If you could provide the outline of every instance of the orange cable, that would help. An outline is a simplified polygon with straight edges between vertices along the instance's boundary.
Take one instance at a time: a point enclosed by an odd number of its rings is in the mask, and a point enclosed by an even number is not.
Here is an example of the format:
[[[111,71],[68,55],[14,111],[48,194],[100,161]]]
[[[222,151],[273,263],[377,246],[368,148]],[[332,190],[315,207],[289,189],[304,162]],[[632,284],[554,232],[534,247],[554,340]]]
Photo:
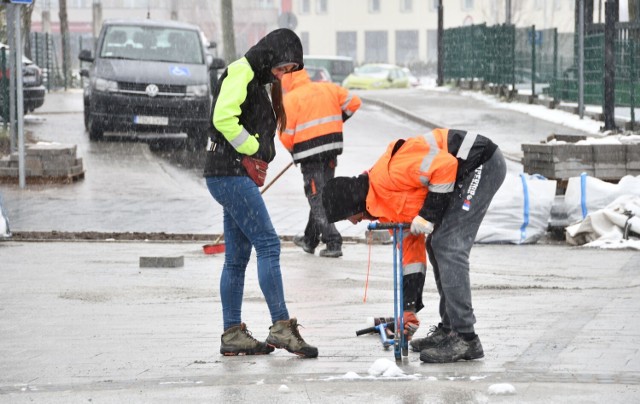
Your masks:
[[[366,274],[365,289],[364,294],[363,303],[366,303],[368,286],[369,275],[370,271],[371,263],[372,238],[372,233],[373,232],[369,231],[368,242],[369,250],[368,255],[367,276]]]

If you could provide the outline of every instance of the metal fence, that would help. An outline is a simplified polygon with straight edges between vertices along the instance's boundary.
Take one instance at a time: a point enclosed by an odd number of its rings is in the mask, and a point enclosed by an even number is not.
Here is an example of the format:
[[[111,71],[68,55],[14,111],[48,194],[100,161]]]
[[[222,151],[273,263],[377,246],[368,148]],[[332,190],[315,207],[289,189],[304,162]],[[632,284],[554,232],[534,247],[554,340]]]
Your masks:
[[[536,30],[535,26],[522,28],[504,24],[490,27],[483,24],[452,28],[444,31],[443,39],[444,51],[444,80],[483,81],[488,84],[503,86],[535,96],[542,94],[548,95],[557,101],[578,102],[578,70],[575,61],[577,42],[574,34],[558,34],[557,29]],[[639,105],[640,91],[640,24],[616,23],[615,58],[615,106],[631,107],[631,122],[635,122],[635,108]],[[584,104],[603,105],[604,95],[604,36],[602,27],[594,25],[584,38]]]
[[[30,34],[30,45],[34,62],[43,69],[45,84],[48,90],[59,88],[80,87],[81,83],[79,73],[80,64],[77,56],[80,50],[92,46],[93,42],[92,36],[75,33],[70,33],[69,37],[70,59],[69,74],[65,75],[63,69],[62,40],[60,34],[53,34],[34,32]],[[67,81],[67,77],[70,77],[70,81]]]

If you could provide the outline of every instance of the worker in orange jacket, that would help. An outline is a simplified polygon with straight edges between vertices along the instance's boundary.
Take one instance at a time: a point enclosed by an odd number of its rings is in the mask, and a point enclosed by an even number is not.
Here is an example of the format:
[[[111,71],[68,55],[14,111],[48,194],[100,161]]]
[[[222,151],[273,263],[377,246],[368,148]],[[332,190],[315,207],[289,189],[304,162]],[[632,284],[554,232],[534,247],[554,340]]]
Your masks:
[[[424,236],[427,236],[426,246],[440,298],[439,308],[441,321],[425,338],[411,340],[412,350],[420,352],[420,360],[430,363],[454,362],[461,359],[477,359],[484,356],[482,346],[474,328],[476,320],[473,312],[469,274],[469,255],[478,230],[492,199],[504,180],[506,173],[506,163],[498,146],[482,135],[449,129],[435,129],[426,135],[393,141],[382,156],[368,172],[357,177],[338,177],[328,182],[324,189],[323,202],[329,222],[347,219],[354,224],[364,219],[385,222],[411,222],[410,232],[403,246],[403,279],[405,332],[410,335],[420,326],[416,314],[423,306],[421,298],[426,271],[415,271],[425,252]]]
[[[328,222],[322,204],[322,190],[328,180],[334,178],[338,155],[343,151],[343,122],[350,118],[359,108],[361,104],[360,98],[334,83],[312,82],[305,69],[283,76],[284,106],[287,118],[286,130],[279,132],[279,138],[284,146],[292,155],[294,163],[300,163],[301,171],[303,175],[304,191],[310,206],[309,216],[303,236],[296,236],[293,241],[306,252],[313,254],[321,240],[327,247],[319,252],[320,256],[336,258],[342,256],[342,238],[334,224]]]

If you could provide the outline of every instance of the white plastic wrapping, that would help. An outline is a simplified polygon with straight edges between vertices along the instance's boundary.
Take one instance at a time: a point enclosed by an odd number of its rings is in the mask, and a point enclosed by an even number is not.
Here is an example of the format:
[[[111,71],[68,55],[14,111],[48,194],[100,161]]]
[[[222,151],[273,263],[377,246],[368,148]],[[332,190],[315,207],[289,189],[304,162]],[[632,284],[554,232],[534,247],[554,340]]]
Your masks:
[[[538,175],[521,174],[517,176],[507,173],[504,183],[495,195],[477,234],[475,241],[479,243],[497,243],[528,244],[537,242],[546,233],[556,192],[556,181],[547,179]]]
[[[0,238],[6,238],[11,237],[11,233],[10,231],[8,218],[2,204],[2,198],[0,194]]]
[[[578,177],[573,177],[569,179],[564,199],[565,211],[567,212],[569,223],[575,223],[582,220],[589,214],[604,208],[621,196],[626,195],[631,195],[640,196],[640,176],[634,176],[628,175],[621,178],[617,185],[586,175]]]
[[[583,220],[566,228],[566,239],[569,244],[576,245],[581,245],[598,241],[638,240],[640,233],[640,196],[627,194],[617,197],[612,203],[601,209],[591,213]]]

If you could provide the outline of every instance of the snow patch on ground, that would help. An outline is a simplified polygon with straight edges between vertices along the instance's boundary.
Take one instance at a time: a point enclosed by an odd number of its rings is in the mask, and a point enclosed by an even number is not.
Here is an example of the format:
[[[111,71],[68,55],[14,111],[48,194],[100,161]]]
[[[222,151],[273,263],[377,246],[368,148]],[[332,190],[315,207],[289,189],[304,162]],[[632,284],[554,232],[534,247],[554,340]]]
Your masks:
[[[515,388],[513,385],[506,383],[497,383],[499,384],[494,384],[489,386],[488,389],[488,393],[491,395],[514,395],[516,392]]]

